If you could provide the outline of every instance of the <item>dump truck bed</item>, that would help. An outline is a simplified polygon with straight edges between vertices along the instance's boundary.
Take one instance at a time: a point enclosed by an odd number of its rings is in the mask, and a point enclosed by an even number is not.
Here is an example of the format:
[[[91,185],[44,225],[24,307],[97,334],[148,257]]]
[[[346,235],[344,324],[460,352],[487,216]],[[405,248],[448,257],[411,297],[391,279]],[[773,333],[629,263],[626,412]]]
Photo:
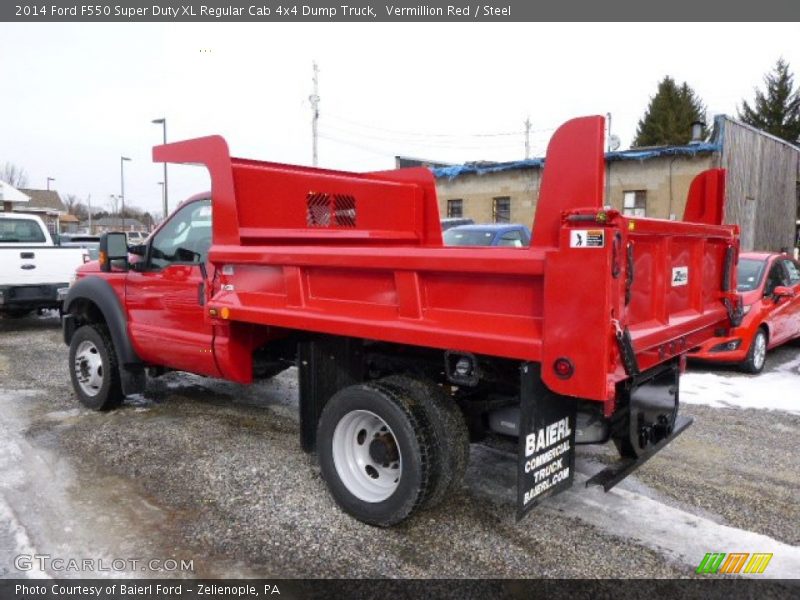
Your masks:
[[[530,248],[443,247],[434,178],[427,168],[358,174],[231,158],[223,138],[210,137],[156,147],[155,161],[206,164],[212,177],[213,241],[209,256],[214,284],[208,295],[209,319],[454,350],[541,363],[542,380],[557,393],[606,403],[610,414],[617,383],[639,371],[671,359],[706,340],[729,323],[735,288],[732,272],[738,246],[736,227],[720,225],[724,187],[722,171],[710,171],[697,176],[686,207],[697,223],[626,217],[604,206],[603,120],[599,116],[573,120],[560,128],[549,145]],[[568,376],[553,367],[562,358],[572,367]],[[249,378],[246,366],[238,371],[243,382]],[[222,351],[221,362],[237,360]]]

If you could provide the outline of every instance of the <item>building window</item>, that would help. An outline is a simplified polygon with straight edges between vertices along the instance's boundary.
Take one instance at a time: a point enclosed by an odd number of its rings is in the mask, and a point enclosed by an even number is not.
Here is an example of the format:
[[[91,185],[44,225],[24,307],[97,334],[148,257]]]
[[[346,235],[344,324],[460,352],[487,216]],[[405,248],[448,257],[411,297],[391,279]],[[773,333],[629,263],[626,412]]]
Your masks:
[[[623,194],[623,214],[629,216],[642,217],[646,216],[646,190],[638,190],[636,191],[625,191]]]
[[[510,197],[497,197],[493,199],[493,222],[498,223],[510,223]]]
[[[463,217],[463,199],[448,199],[447,202],[447,217],[452,218],[459,218]]]

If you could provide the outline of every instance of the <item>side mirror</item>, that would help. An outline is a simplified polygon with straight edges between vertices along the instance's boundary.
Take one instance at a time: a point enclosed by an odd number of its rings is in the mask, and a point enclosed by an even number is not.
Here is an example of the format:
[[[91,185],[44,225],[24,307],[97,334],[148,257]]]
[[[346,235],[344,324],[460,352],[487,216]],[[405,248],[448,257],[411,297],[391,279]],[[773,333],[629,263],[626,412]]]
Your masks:
[[[124,232],[109,232],[103,234],[100,239],[99,246],[99,260],[101,271],[110,272],[113,261],[125,260],[125,267],[127,270],[127,262],[128,252],[127,237]]]
[[[773,294],[776,298],[787,297],[795,297],[795,292],[791,287],[783,286],[778,286],[774,289]]]

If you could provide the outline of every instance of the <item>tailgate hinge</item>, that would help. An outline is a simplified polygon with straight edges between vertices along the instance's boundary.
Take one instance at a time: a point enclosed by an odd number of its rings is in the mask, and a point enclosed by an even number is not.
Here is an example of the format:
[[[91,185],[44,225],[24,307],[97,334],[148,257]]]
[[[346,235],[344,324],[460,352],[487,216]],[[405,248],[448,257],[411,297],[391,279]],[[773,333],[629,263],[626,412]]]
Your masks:
[[[611,321],[615,329],[615,336],[624,368],[627,376],[634,377],[640,374],[640,371],[629,329],[627,327],[623,328],[620,324],[618,320],[615,319]]]

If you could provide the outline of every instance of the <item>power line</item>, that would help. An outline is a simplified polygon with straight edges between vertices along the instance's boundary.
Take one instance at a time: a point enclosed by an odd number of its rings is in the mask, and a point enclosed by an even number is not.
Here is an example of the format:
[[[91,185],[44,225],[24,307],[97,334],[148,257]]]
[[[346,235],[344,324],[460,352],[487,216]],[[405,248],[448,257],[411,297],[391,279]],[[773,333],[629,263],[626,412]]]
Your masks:
[[[362,132],[344,128],[324,122],[321,129],[330,134],[357,138],[376,142],[391,143],[395,145],[435,147],[436,148],[456,148],[468,149],[518,147],[522,145],[522,132],[518,132],[519,140],[492,140],[480,141],[475,139],[462,141],[454,140],[443,140],[407,139]]]
[[[376,131],[414,137],[433,137],[452,138],[475,137],[498,137],[519,136],[524,134],[520,131],[489,132],[487,133],[443,133],[421,132],[412,132],[405,130],[392,129],[373,125],[366,124],[330,113],[326,113],[326,118],[331,118],[359,128]],[[531,133],[552,132],[556,127],[544,129],[531,130]]]
[[[382,151],[344,140],[333,137],[328,136],[323,133],[319,133],[319,138],[323,139],[337,143],[349,146],[380,156],[385,156],[394,158],[394,154],[388,152]]]

